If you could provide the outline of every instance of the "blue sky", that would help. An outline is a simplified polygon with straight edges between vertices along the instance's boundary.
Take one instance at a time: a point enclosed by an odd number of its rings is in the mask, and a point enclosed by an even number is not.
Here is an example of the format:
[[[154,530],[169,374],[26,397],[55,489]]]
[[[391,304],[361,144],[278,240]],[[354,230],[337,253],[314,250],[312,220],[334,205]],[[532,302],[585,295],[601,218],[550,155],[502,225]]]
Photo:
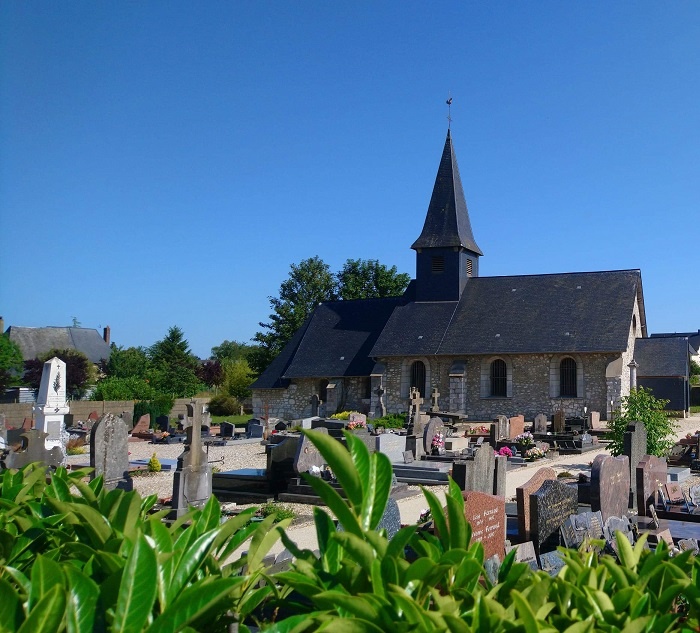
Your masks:
[[[337,271],[348,258],[375,259],[414,275],[415,259],[410,247],[421,231],[445,137],[447,94],[453,95],[452,132],[475,237],[483,252],[481,276],[641,268],[649,332],[700,329],[700,295],[697,282],[700,152],[700,2],[690,2],[310,2],[48,2],[9,0],[0,4],[0,311],[7,326],[70,325],[74,316],[86,327],[112,326],[112,340],[124,346],[153,344],[173,325],[181,326],[194,352],[204,357],[224,339],[248,341],[270,314],[268,296],[276,295],[292,264],[317,254]]]

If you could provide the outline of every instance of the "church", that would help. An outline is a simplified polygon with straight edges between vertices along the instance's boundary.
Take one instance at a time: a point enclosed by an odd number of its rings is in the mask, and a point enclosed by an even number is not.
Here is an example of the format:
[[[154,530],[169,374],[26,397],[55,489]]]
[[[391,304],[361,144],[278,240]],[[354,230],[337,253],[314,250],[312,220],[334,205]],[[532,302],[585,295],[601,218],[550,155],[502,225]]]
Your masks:
[[[450,131],[448,131],[423,229],[411,247],[416,252],[416,273],[402,297],[321,303],[274,361],[252,385],[254,415],[292,419],[353,409],[374,416],[408,411],[411,388],[417,387],[429,408],[431,390],[438,389],[440,410],[466,414],[470,420],[491,420],[495,416],[524,414],[527,419],[564,409],[567,417],[583,416],[585,410],[596,410],[606,419],[630,390],[630,374],[636,340],[648,338],[640,270],[483,277],[479,274],[481,251],[473,234]]]

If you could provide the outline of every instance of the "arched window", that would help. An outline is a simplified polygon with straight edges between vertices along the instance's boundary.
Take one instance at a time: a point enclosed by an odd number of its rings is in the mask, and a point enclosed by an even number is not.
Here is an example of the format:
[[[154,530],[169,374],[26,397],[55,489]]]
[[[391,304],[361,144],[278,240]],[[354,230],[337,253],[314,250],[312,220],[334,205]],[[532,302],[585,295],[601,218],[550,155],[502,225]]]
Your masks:
[[[572,358],[568,357],[561,360],[560,365],[560,397],[577,397],[577,370],[576,361]]]
[[[490,372],[490,395],[493,397],[507,397],[507,366],[504,360],[500,359],[496,359],[491,363]]]
[[[319,386],[319,391],[318,395],[320,400],[325,403],[327,402],[327,388],[330,380],[325,379],[320,381]]]
[[[424,363],[421,361],[414,361],[411,366],[411,378],[410,387],[418,389],[420,393],[421,397],[425,397],[426,390],[425,385],[426,379],[426,372]]]

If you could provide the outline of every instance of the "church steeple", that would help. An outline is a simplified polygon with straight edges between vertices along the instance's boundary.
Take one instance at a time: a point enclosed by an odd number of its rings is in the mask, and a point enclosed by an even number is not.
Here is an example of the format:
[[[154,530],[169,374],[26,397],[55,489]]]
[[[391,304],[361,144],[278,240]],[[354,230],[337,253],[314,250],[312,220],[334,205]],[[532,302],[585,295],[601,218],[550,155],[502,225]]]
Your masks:
[[[474,239],[463,189],[449,128],[445,143],[428,210],[422,232],[411,248],[417,252],[417,301],[458,300],[469,277],[478,276],[478,259],[483,254]]]

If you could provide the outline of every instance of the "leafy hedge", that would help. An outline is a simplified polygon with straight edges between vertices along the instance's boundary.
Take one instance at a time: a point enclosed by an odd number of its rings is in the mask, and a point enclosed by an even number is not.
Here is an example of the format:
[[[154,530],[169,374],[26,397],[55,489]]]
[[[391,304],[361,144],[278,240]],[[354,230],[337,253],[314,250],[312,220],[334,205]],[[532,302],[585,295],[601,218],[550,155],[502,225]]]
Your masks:
[[[423,490],[434,520],[434,533],[415,526],[403,527],[390,541],[378,527],[391,487],[391,465],[384,454],[368,452],[361,439],[346,433],[348,450],[331,438],[312,431],[307,433],[333,470],[347,498],[320,478],[306,479],[344,527],[341,532],[324,508],[313,509],[320,554],[298,548],[286,534],[289,518],[273,527],[274,514],[259,523],[248,523],[251,511],[223,523],[216,500],[167,526],[161,513],[151,514],[154,498],[141,499],[135,492],[104,491],[100,478],[86,485],[83,472],[69,473],[60,468],[46,484],[44,470],[31,466],[19,472],[4,472],[0,501],[0,629],[27,631],[248,631],[253,624],[270,633],[451,632],[621,632],[698,631],[700,608],[700,563],[688,551],[672,557],[663,542],[653,552],[645,549],[643,539],[633,547],[618,533],[619,560],[585,551],[561,550],[566,564],[555,578],[506,556],[494,583],[485,574],[483,546],[471,540],[471,529],[464,517],[464,502],[457,484],[450,482],[445,509],[434,493]],[[263,567],[263,557],[279,536],[296,558],[288,571],[272,574]],[[248,551],[243,557],[230,557],[244,546]]]

